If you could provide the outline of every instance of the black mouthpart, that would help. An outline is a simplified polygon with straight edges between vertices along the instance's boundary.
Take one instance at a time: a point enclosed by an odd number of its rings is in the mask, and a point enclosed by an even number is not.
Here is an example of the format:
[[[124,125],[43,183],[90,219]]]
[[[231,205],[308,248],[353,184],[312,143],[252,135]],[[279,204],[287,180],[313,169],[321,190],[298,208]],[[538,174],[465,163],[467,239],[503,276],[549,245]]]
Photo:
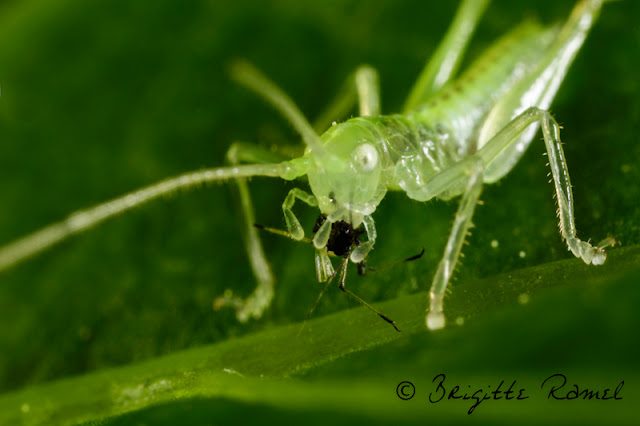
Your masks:
[[[353,247],[358,247],[361,243],[359,237],[366,231],[362,228],[355,229],[350,223],[343,221],[337,221],[332,224],[330,235],[326,246],[329,251],[338,256],[342,257],[340,264],[323,289],[307,316],[307,320],[330,283],[339,273],[339,288],[344,292],[361,304],[376,314],[382,319],[393,327],[397,332],[401,332],[394,321],[376,309],[371,305],[345,287],[346,274],[349,257]],[[314,235],[326,221],[326,216],[322,213],[317,220],[313,230]],[[364,262],[359,262],[358,267],[359,274],[366,267]],[[419,258],[424,253],[424,249],[421,254],[412,258]]]
[[[338,256],[348,256],[354,246],[357,247],[361,243],[359,238],[365,231],[361,228],[356,229],[349,223],[343,220],[331,223],[331,232],[326,246],[328,250]],[[313,230],[314,234],[316,233],[326,220],[326,216],[322,213],[317,220]]]

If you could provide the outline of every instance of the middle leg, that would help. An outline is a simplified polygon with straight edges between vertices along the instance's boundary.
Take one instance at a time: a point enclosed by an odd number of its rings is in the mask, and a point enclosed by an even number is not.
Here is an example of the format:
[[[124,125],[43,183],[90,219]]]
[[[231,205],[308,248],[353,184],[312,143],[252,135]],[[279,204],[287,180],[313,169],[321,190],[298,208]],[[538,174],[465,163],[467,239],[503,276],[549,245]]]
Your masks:
[[[426,318],[426,325],[431,330],[442,329],[445,325],[445,319],[443,311],[443,301],[446,290],[461,252],[462,246],[471,225],[471,219],[482,190],[484,166],[482,161],[477,157],[471,157],[455,165],[453,169],[457,178],[451,180],[452,183],[459,183],[461,179],[466,179],[466,184],[445,249],[443,256],[439,264],[430,289],[429,296],[430,303]]]

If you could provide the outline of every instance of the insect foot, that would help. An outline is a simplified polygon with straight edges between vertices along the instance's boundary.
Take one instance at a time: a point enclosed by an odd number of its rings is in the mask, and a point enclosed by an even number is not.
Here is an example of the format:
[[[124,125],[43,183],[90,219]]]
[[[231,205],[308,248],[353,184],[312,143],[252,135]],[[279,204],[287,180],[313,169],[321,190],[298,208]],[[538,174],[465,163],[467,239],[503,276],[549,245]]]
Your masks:
[[[605,262],[606,258],[606,252],[603,247],[593,247],[590,243],[577,239],[569,242],[569,250],[571,250],[576,257],[580,257],[586,264],[601,265]]]
[[[442,298],[432,291],[430,294],[430,307],[428,312],[426,316],[426,325],[429,330],[438,330],[444,328],[446,321],[443,312]]]
[[[426,320],[426,325],[429,330],[438,330],[444,328],[445,324],[445,318],[443,312],[430,311],[427,315]]]
[[[224,307],[233,307],[236,311],[236,317],[239,322],[245,323],[252,318],[260,318],[265,310],[269,307],[273,298],[273,288],[269,287],[259,286],[250,296],[245,299],[234,296],[231,290],[226,290],[223,296],[218,297],[213,304],[213,308],[217,311]]]

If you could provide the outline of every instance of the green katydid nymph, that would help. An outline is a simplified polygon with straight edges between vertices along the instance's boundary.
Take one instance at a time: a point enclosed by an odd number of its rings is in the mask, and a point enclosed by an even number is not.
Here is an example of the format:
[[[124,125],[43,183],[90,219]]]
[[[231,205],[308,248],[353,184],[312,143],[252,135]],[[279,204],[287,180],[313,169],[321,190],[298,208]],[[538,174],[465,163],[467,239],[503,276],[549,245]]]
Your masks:
[[[608,238],[596,246],[580,239],[576,234],[571,184],[560,138],[560,128],[548,110],[567,72],[599,14],[605,0],[580,0],[564,23],[545,26],[529,20],[513,29],[494,44],[457,78],[456,73],[469,41],[489,1],[485,0],[463,0],[444,38],[412,88],[400,114],[381,115],[377,72],[369,66],[361,66],[349,78],[348,88],[325,115],[332,121],[342,118],[357,99],[360,116],[332,125],[321,134],[317,133],[287,95],[249,63],[236,60],[231,69],[232,78],[260,95],[285,117],[300,135],[306,148],[303,156],[274,163],[262,147],[235,144],[229,151],[230,166],[188,172],[145,187],[93,207],[75,212],[64,219],[0,248],[0,270],[5,269],[109,218],[179,189],[193,188],[207,182],[233,180],[238,184],[244,216],[248,257],[258,284],[254,292],[244,299],[228,291],[215,302],[215,307],[232,306],[240,322],[261,317],[274,297],[274,278],[260,242],[246,177],[265,176],[291,180],[307,175],[311,193],[298,188],[291,189],[282,206],[287,229],[281,232],[298,241],[305,238],[303,228],[293,212],[295,200],[301,201],[320,210],[320,217],[309,240],[315,248],[315,264],[318,281],[329,282],[337,276],[341,288],[395,327],[394,322],[344,287],[348,262],[363,265],[376,241],[375,211],[389,190],[402,191],[413,200],[448,199],[460,196],[461,200],[443,255],[431,284],[425,324],[432,330],[443,328],[446,324],[443,300],[484,184],[498,181],[512,169],[541,128],[557,199],[560,232],[570,251],[588,264],[601,265],[607,257],[604,248],[615,240]],[[342,258],[335,269],[330,255]]]

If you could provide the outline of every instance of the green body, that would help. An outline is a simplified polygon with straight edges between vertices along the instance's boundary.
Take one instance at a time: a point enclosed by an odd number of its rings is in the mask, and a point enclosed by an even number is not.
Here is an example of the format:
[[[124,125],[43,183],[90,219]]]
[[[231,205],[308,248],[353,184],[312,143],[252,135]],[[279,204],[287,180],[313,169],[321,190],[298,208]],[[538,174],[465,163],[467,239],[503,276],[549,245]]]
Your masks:
[[[376,71],[369,67],[360,67],[349,80],[351,88],[336,105],[349,105],[357,93],[361,116],[332,126],[320,137],[295,105],[281,90],[249,64],[240,61],[232,67],[232,77],[261,95],[287,118],[300,134],[307,148],[304,156],[280,163],[239,165],[243,162],[271,162],[274,154],[234,144],[227,155],[231,166],[185,173],[84,210],[0,248],[0,270],[9,267],[109,218],[177,190],[196,187],[204,183],[232,179],[237,180],[245,218],[246,244],[250,262],[258,283],[256,290],[246,299],[235,297],[230,290],[215,302],[215,307],[234,306],[241,321],[260,317],[273,298],[274,280],[254,225],[254,214],[245,177],[270,176],[290,180],[307,175],[312,195],[297,187],[290,191],[282,206],[289,236],[297,240],[304,239],[304,230],[293,211],[295,200],[320,208],[321,216],[313,235],[317,278],[324,282],[337,276],[328,254],[337,254],[344,257],[339,267],[341,289],[372,309],[388,323],[395,323],[344,288],[348,260],[362,265],[378,238],[372,215],[388,190],[402,190],[412,199],[424,201],[434,198],[446,199],[460,195],[461,200],[445,250],[431,286],[427,327],[436,329],[444,327],[443,299],[484,183],[494,182],[510,171],[531,142],[538,126],[542,131],[558,205],[559,228],[569,250],[589,264],[602,264],[606,259],[605,244],[596,246],[579,239],[576,234],[570,178],[559,135],[561,129],[547,110],[598,15],[604,0],[580,0],[566,21],[558,26],[543,27],[531,22],[521,24],[493,45],[458,79],[452,80],[476,25],[489,0],[463,0],[445,37],[409,95],[402,114],[381,116]],[[343,116],[346,110],[329,108],[330,113],[321,116]]]
[[[340,159],[349,159],[363,142],[371,144],[377,148],[379,165],[373,170],[363,173],[355,166],[333,173],[309,172],[310,183],[314,194],[320,199],[326,194],[334,193],[334,200],[342,194],[343,203],[365,205],[361,210],[370,214],[381,199],[382,186],[389,190],[404,190],[410,198],[426,202],[422,186],[429,178],[476,152],[492,135],[480,135],[491,109],[518,85],[536,77],[539,67],[558,32],[558,27],[545,28],[528,21],[505,36],[489,49],[460,77],[446,86],[417,109],[406,113],[383,116],[357,117],[333,126],[322,136],[327,150]],[[525,99],[513,108],[511,119],[529,106],[548,107],[552,97],[541,102],[538,95],[537,102],[527,104]],[[499,173],[485,173],[485,179],[495,181],[508,171],[501,167]],[[453,188],[437,198],[450,198],[461,194],[462,188]],[[521,136],[522,142],[527,145],[537,127]],[[321,206],[323,213],[330,214],[335,210],[332,204]]]
[[[543,27],[527,21],[492,45],[458,80],[450,80],[452,72],[438,84],[437,76],[429,71],[447,68],[448,62],[458,62],[471,31],[486,4],[483,0],[466,0],[462,4],[451,28],[436,55],[435,66],[429,64],[410,95],[403,114],[380,116],[375,84],[356,81],[361,99],[361,116],[333,126],[317,141],[302,132],[308,147],[305,157],[293,163],[300,173],[308,175],[313,196],[292,192],[282,206],[290,234],[299,240],[303,235],[301,226],[292,214],[293,198],[299,198],[319,207],[326,219],[314,235],[318,278],[324,280],[334,275],[326,250],[336,246],[335,234],[347,224],[355,230],[362,224],[369,240],[362,244],[356,239],[349,257],[352,262],[362,264],[373,246],[377,235],[372,215],[388,190],[403,190],[412,200],[425,201],[434,198],[446,199],[461,195],[461,201],[445,251],[431,286],[427,325],[432,330],[444,327],[443,298],[458,258],[484,183],[495,182],[510,171],[531,142],[537,129],[541,126],[555,186],[560,230],[569,250],[589,264],[602,264],[607,256],[603,248],[609,242],[596,246],[581,240],[576,235],[571,184],[559,134],[560,128],[547,110],[599,13],[603,0],[584,0],[578,3],[566,22],[560,26]],[[343,261],[340,270],[343,289],[346,270]],[[449,61],[445,55],[452,50],[455,57]]]

